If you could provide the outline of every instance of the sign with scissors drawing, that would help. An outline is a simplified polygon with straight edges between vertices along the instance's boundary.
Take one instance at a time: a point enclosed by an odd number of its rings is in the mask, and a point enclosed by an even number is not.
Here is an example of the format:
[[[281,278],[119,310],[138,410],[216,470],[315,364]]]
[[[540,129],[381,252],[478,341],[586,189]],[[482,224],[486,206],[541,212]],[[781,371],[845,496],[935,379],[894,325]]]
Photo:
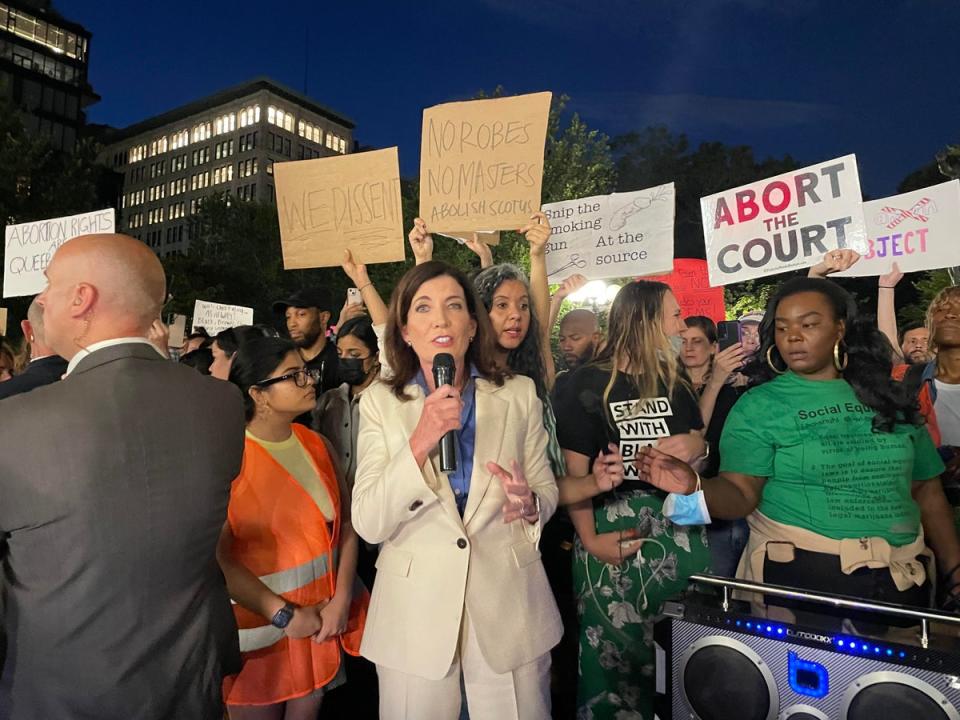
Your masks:
[[[552,230],[546,253],[547,270],[550,281],[556,283],[573,274],[580,274],[590,279],[604,279],[644,276],[673,271],[673,232],[675,212],[675,191],[673,182],[649,189],[545,204],[543,210],[550,220]]]

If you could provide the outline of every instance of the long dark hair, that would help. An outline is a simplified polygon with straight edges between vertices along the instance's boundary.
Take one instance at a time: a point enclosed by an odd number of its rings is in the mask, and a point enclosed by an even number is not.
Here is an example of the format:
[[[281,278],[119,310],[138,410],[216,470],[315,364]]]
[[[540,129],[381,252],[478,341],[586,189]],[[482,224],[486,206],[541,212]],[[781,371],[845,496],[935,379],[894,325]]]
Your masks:
[[[344,322],[337,330],[337,336],[338,340],[344,337],[351,336],[360,340],[369,351],[371,355],[376,355],[379,351],[379,346],[376,334],[372,326],[372,322],[370,318],[366,316],[358,316],[350,319]]]
[[[875,411],[872,425],[875,432],[892,432],[896,423],[923,424],[916,400],[909,395],[901,384],[892,379],[892,354],[889,340],[877,327],[873,317],[859,317],[854,299],[846,290],[828,279],[803,277],[786,281],[769,300],[759,331],[761,347],[745,370],[754,386],[775,378],[777,374],[767,363],[767,353],[778,369],[787,366],[775,345],[775,318],[779,303],[786,298],[804,292],[816,292],[826,298],[834,313],[834,319],[844,321],[845,328],[840,350],[846,353],[847,365],[842,374],[843,379],[851,386],[860,401]]]
[[[546,371],[542,355],[540,323],[531,300],[529,326],[526,334],[519,346],[509,351],[507,358],[507,365],[514,373],[528,377],[534,382],[538,398],[542,401],[547,400]],[[529,282],[524,272],[516,265],[504,263],[491,266],[480,271],[474,278],[474,284],[486,310],[490,310],[496,290],[504,281],[513,280],[521,282],[530,298],[531,294]]]
[[[228,380],[239,387],[243,396],[246,421],[249,423],[255,415],[256,406],[249,392],[250,388],[268,378],[281,364],[288,354],[297,350],[293,342],[285,338],[260,336],[248,339],[240,345],[232,361]]]
[[[466,276],[457,268],[439,261],[430,261],[415,266],[406,272],[395,288],[391,297],[384,343],[388,359],[394,374],[387,382],[400,401],[413,399],[405,393],[405,387],[414,379],[421,368],[420,360],[412,348],[403,340],[402,331],[406,324],[411,305],[416,293],[424,283],[442,276],[449,276],[459,284],[464,294],[469,315],[476,321],[477,327],[476,333],[466,352],[465,363],[474,365],[482,377],[500,386],[508,374],[496,366],[494,351],[495,342],[493,330],[487,312]]]

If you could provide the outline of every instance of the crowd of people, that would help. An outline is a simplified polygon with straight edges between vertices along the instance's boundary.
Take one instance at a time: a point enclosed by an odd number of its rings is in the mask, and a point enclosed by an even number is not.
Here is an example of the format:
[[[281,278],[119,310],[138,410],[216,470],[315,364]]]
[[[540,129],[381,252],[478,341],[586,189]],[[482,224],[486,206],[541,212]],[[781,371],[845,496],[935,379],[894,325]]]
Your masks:
[[[191,334],[173,350],[158,319],[166,293],[162,267],[149,249],[126,235],[83,236],[61,246],[47,270],[48,288],[34,299],[23,322],[24,352],[0,345],[0,551],[3,559],[0,718],[204,718],[312,720],[324,716],[327,692],[376,670],[380,718],[418,720],[571,718],[652,720],[655,667],[652,626],[665,601],[685,590],[693,574],[710,573],[914,606],[955,608],[960,589],[960,550],[953,508],[960,494],[960,287],[947,288],[932,301],[925,325],[896,328],[897,268],[879,278],[876,319],[859,312],[850,294],[826,277],[858,261],[851,251],[832,251],[804,277],[783,282],[764,310],[739,318],[736,340],[721,349],[714,319],[685,316],[668,285],[639,279],[621,288],[604,320],[583,307],[563,313],[563,300],[587,281],[574,274],[550,294],[545,255],[551,228],[538,212],[519,231],[529,243],[530,271],[494,262],[490,247],[468,238],[479,268],[470,273],[433,259],[433,236],[419,217],[408,235],[415,262],[385,303],[365,268],[346,251],[342,267],[362,301],[337,304],[325,288],[305,289],[274,304],[274,322]],[[789,604],[769,611],[797,620],[808,608]],[[449,378],[435,372],[441,354],[453,359]]]

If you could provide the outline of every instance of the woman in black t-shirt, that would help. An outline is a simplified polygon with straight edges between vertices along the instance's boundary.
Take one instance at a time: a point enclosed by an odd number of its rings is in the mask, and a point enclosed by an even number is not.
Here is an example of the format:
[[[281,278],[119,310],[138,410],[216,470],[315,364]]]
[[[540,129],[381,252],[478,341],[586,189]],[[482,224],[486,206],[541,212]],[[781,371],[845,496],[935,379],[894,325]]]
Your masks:
[[[688,576],[706,570],[710,561],[703,527],[676,526],[662,515],[664,494],[640,480],[633,460],[644,446],[654,444],[664,452],[696,462],[707,453],[698,403],[669,340],[685,329],[678,304],[668,285],[640,280],[622,288],[610,309],[608,343],[594,362],[575,371],[557,397],[558,436],[571,476],[587,475],[591,461],[600,453],[618,448],[623,457],[626,479],[617,489],[568,507],[578,534],[573,569],[580,621],[580,679],[578,691],[578,712],[598,719],[615,717],[623,710],[652,718],[653,682],[652,618],[660,612],[662,602],[686,588]]]

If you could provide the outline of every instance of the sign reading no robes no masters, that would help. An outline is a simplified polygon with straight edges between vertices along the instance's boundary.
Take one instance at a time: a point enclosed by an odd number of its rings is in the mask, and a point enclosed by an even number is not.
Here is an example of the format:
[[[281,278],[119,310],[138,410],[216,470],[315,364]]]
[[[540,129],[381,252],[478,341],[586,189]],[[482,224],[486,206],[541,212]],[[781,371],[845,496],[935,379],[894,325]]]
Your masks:
[[[641,276],[670,272],[673,268],[673,235],[675,212],[675,191],[673,183],[649,189],[545,204],[543,210],[550,220],[552,230],[546,253],[547,271],[551,282],[556,283],[573,274],[580,274],[589,279],[604,279]]]
[[[855,155],[843,157],[701,198],[701,207],[706,249],[711,285],[718,286],[812,266],[831,250],[850,248],[864,254],[867,248],[860,187]]]

